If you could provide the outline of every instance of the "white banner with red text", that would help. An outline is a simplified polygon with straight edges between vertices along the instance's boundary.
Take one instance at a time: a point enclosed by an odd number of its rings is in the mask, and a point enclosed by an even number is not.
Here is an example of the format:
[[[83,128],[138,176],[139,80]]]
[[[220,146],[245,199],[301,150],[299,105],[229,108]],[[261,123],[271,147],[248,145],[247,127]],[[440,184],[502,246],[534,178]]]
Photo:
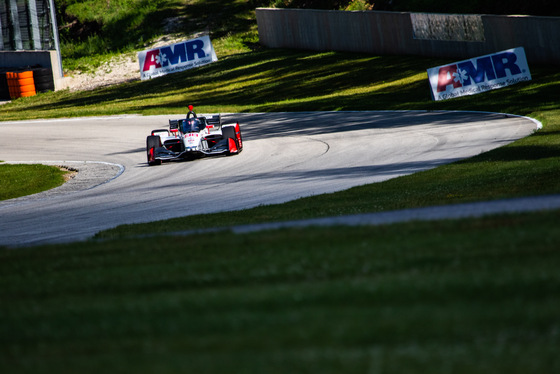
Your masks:
[[[209,36],[207,35],[197,38],[167,46],[144,51],[138,53],[138,57],[141,77],[142,80],[150,79],[168,74],[182,71],[211,63],[218,60]]]
[[[442,66],[435,67],[427,70],[433,99],[437,101],[468,95],[472,95],[530,80],[532,80],[523,46],[511,49]]]

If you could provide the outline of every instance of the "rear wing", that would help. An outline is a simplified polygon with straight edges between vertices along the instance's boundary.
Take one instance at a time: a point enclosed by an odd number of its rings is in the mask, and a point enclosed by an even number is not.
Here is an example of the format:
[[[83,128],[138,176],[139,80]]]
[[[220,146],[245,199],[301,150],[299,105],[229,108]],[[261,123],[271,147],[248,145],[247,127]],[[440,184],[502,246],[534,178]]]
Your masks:
[[[219,127],[221,124],[221,115],[219,114],[216,115],[208,116],[207,115],[206,120],[207,124]]]
[[[156,135],[161,137],[162,136],[168,136],[170,135],[168,130],[166,129],[155,129],[157,130],[152,130],[151,134],[152,136]]]
[[[196,117],[200,120],[204,121],[209,128],[213,130],[210,131],[218,131],[221,127],[221,114],[216,114],[218,115],[214,115],[203,117]],[[172,133],[177,132],[182,122],[186,120],[183,119],[176,120],[169,120],[169,128]]]
[[[175,130],[176,132],[179,128],[179,124],[181,120],[169,120],[169,124],[170,128],[171,131]]]

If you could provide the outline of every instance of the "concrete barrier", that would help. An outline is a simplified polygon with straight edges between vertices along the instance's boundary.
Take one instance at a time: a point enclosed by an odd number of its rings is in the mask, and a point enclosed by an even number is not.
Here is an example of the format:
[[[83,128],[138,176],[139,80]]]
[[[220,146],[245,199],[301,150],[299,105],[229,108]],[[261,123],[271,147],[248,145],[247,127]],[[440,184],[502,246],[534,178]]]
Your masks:
[[[516,47],[524,47],[529,63],[560,65],[560,17],[507,16],[491,15],[457,15],[372,11],[343,11],[257,8],[256,13],[260,43],[268,48],[289,48],[322,51],[341,51],[358,52],[379,55],[412,55],[456,59],[466,59]]]
[[[27,67],[34,67],[39,66],[42,68],[50,69],[52,72],[52,81],[55,90],[57,90],[65,88],[63,78],[60,74],[61,70],[57,53],[54,49],[49,51],[0,51],[0,70],[19,69]]]

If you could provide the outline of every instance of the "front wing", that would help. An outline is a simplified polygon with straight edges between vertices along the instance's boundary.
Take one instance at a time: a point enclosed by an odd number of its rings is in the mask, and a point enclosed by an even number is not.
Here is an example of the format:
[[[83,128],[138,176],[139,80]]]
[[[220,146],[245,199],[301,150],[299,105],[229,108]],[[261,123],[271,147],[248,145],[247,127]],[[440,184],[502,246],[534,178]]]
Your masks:
[[[213,146],[208,148],[186,149],[178,152],[168,149],[164,147],[158,147],[154,149],[154,159],[163,161],[179,159],[184,159],[195,158],[204,156],[209,155],[216,155],[236,153],[238,152],[234,151],[233,153],[229,144],[229,139],[222,139]]]

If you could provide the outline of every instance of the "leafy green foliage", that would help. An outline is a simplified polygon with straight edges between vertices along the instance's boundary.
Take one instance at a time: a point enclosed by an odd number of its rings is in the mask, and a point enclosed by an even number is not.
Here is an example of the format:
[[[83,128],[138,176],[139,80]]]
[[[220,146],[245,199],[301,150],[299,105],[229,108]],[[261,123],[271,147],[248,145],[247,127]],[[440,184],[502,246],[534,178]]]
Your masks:
[[[515,0],[505,2],[502,0],[477,0],[449,2],[448,0],[326,0],[273,0],[271,6],[279,8],[317,9],[344,10],[367,10],[390,11],[415,12],[458,13],[498,14],[503,15],[521,14],[547,16],[560,16],[560,3],[550,0],[537,0],[533,1]]]
[[[380,3],[389,3],[387,8],[397,11],[428,12],[449,13],[467,13],[513,15],[518,14],[544,16],[560,16],[560,5],[557,1],[545,0],[535,0],[531,1],[521,0],[511,0],[507,1],[499,0],[479,0],[461,1],[450,2],[446,0],[394,0],[392,1],[381,1]]]
[[[175,33],[187,36],[202,32],[209,33],[223,56],[255,49],[258,45],[258,39],[254,11],[256,7],[270,6],[294,8],[323,9],[421,11],[456,13],[484,13],[507,14],[560,15],[560,3],[541,0],[530,2],[508,2],[507,6],[498,0],[491,1],[459,2],[412,0],[382,0],[378,1],[364,0],[331,0],[327,1],[307,0],[254,0],[248,1],[232,0],[56,0],[62,47],[63,65],[67,71],[80,70],[85,71],[98,66],[109,57],[122,52],[144,49],[146,45],[164,34]]]
[[[358,11],[371,10],[373,9],[373,5],[371,5],[365,0],[353,0],[344,8],[343,9],[347,11]]]
[[[74,61],[83,58],[90,58],[97,55],[104,55],[141,48],[145,42],[161,34],[164,20],[175,15],[179,5],[177,1],[163,0],[101,0],[77,1],[69,0],[58,2],[59,22],[61,26],[61,34],[62,54],[66,68],[73,68],[77,67]]]
[[[61,37],[63,64],[66,70],[86,70],[100,65],[102,61],[118,53],[144,49],[147,45],[162,35],[171,34],[183,35],[187,37],[199,33],[209,33],[218,46],[223,45],[228,53],[238,53],[242,50],[241,45],[255,46],[257,42],[254,8],[261,5],[262,1],[222,0],[90,0],[86,1],[66,0],[58,0],[57,7]]]

